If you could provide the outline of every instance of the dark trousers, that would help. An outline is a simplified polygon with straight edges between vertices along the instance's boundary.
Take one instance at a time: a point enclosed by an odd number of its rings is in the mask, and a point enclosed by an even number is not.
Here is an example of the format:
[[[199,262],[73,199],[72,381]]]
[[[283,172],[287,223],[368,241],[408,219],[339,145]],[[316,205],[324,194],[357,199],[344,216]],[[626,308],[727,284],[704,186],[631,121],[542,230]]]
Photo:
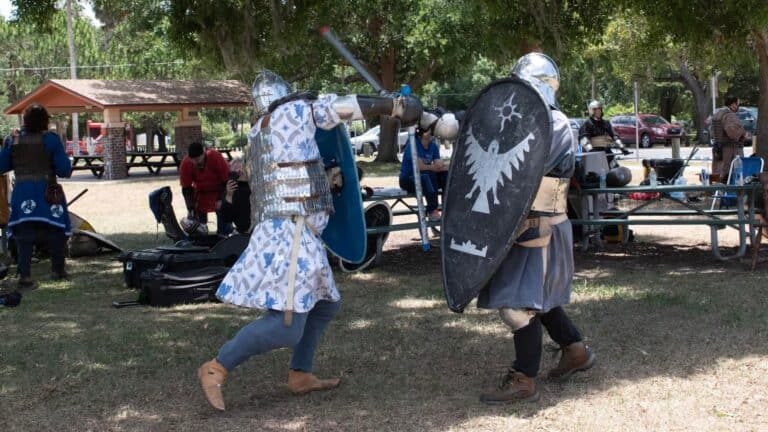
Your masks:
[[[234,229],[232,222],[227,222],[224,220],[224,216],[221,210],[216,210],[217,222],[217,235],[225,237],[232,233]],[[200,211],[196,211],[197,220],[203,224],[207,224],[208,220],[208,214]]]
[[[63,229],[51,225],[43,222],[23,222],[13,226],[12,231],[16,245],[18,257],[17,269],[21,277],[31,277],[31,261],[34,247],[38,238],[41,236],[47,240],[50,255],[52,264],[52,271],[55,273],[60,273],[64,271],[65,263],[65,248],[67,239]]]
[[[513,336],[516,353],[516,358],[513,364],[513,368],[529,377],[535,377],[539,371],[542,353],[542,324],[553,340],[561,346],[566,346],[582,340],[582,336],[561,307],[557,307],[544,314],[537,314],[527,326],[516,331]]]
[[[438,208],[438,196],[442,190],[444,195],[445,186],[447,181],[447,171],[438,172],[428,171],[423,171],[420,176],[422,188],[422,193],[427,203],[425,212],[430,213]],[[399,181],[400,187],[410,193],[415,193],[415,185],[414,176],[409,177],[400,177]]]

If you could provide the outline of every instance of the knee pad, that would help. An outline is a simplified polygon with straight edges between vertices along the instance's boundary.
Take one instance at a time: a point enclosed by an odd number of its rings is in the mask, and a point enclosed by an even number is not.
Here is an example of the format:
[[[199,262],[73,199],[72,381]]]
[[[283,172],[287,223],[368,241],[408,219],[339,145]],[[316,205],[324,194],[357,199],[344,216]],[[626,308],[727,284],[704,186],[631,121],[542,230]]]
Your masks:
[[[500,308],[499,311],[500,316],[503,322],[514,332],[530,324],[531,320],[536,316],[536,312],[531,310],[507,308]]]

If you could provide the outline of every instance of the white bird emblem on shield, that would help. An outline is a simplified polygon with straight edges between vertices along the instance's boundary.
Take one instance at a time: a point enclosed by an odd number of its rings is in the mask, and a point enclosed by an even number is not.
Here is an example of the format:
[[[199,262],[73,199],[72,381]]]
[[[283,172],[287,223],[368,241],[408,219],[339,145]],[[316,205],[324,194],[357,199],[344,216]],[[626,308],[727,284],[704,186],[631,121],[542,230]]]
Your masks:
[[[492,191],[493,197],[493,203],[496,205],[500,204],[497,194],[497,187],[504,185],[504,177],[512,181],[512,168],[518,170],[520,166],[525,160],[525,153],[530,150],[529,141],[535,138],[531,132],[511,149],[502,154],[498,154],[499,144],[495,138],[488,144],[488,149],[484,150],[472,133],[471,126],[467,133],[467,149],[466,153],[468,170],[474,181],[473,187],[465,197],[470,200],[476,190],[480,191],[474,202],[471,210],[480,213],[490,214],[490,210],[487,193]]]

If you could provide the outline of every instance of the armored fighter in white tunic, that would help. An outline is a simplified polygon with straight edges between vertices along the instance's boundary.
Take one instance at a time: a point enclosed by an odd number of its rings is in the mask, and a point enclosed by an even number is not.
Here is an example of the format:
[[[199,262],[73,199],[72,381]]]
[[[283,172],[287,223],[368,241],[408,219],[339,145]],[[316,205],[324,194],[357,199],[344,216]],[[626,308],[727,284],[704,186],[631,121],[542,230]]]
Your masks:
[[[262,316],[244,327],[220,349],[216,358],[199,367],[198,374],[206,399],[216,409],[225,410],[221,388],[227,373],[249,358],[282,347],[293,347],[287,387],[294,395],[334,388],[340,384],[340,379],[319,379],[311,373],[314,353],[326,326],[339,310],[340,299],[320,236],[334,210],[325,170],[315,138],[316,128],[331,129],[345,120],[362,119],[364,115],[393,115],[406,124],[420,121],[423,109],[417,99],[398,96],[345,96],[327,95],[317,98],[310,94],[292,93],[288,84],[273,72],[263,71],[256,79],[253,90],[255,104],[261,115],[249,135],[249,153],[247,162],[250,172],[254,229],[248,246],[220,285],[217,295],[223,302],[266,311]]]

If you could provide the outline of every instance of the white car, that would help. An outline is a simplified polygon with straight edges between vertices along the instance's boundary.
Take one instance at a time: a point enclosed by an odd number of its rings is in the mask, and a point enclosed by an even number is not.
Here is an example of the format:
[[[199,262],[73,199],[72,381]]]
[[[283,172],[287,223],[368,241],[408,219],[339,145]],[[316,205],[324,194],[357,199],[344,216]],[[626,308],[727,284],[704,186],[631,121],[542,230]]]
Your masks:
[[[380,126],[375,126],[364,133],[355,137],[350,138],[354,153],[358,155],[364,154],[367,155],[371,155],[378,150],[379,140]],[[398,135],[398,149],[400,152],[407,142],[408,134],[406,130],[401,130]]]

